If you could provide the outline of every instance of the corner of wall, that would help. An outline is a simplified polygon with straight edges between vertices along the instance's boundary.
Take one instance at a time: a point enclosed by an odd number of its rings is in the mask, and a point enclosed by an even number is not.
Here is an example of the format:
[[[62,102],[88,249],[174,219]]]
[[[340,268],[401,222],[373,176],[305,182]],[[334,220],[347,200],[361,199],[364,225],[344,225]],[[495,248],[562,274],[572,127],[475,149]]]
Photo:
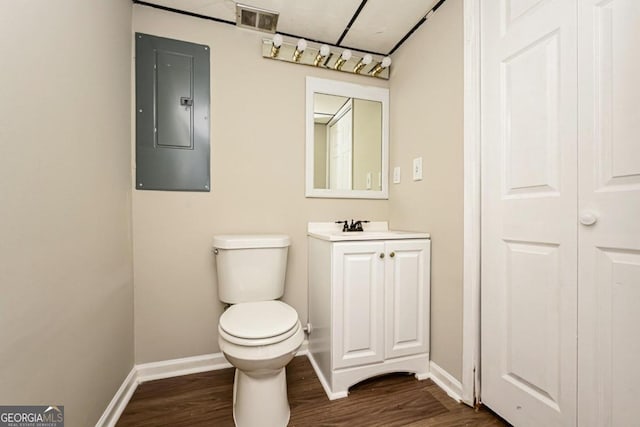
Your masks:
[[[396,229],[415,229],[430,232],[432,239],[432,272],[431,357],[443,368],[457,378],[461,378],[462,364],[462,330],[463,222],[463,25],[462,1],[447,1],[417,30],[394,55],[394,63],[390,82],[391,100],[391,171],[398,165],[401,169],[401,184],[390,184],[389,224]],[[412,181],[412,161],[418,157],[423,159],[423,181]]]

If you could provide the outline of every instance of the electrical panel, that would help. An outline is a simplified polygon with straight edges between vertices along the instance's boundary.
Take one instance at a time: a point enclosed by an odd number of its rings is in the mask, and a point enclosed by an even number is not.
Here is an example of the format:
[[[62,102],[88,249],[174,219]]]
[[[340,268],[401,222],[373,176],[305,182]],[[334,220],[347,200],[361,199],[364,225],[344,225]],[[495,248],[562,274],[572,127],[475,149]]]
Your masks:
[[[136,33],[135,83],[136,87],[136,190],[210,191],[210,52],[208,46],[144,34]]]

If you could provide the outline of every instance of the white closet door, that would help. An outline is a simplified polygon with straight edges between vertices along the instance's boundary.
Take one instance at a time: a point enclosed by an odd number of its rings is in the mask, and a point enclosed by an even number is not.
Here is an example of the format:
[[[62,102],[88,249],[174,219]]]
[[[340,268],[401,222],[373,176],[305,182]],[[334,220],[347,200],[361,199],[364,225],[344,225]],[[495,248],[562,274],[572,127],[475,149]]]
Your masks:
[[[581,0],[579,4],[579,142],[579,211],[582,222],[579,233],[579,396],[578,426],[638,426],[637,399],[640,394],[640,108],[640,0]]]
[[[328,124],[329,171],[329,188],[333,190],[352,190],[353,162],[353,118],[352,103],[351,98]]]
[[[577,208],[576,204],[577,166],[576,27],[577,5],[575,0],[491,0],[481,2],[482,179],[482,194],[481,399],[487,405],[516,426],[572,426],[576,425],[577,313]]]

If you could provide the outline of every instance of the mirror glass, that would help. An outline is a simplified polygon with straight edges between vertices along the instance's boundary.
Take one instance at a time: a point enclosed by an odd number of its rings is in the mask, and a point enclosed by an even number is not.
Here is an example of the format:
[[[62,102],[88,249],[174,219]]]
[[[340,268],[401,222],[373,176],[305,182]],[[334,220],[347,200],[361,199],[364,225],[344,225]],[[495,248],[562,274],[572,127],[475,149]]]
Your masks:
[[[378,198],[387,198],[387,154],[388,150],[387,125],[388,112],[387,110],[388,90],[384,88],[369,87],[327,80],[308,78],[307,83],[307,197]]]
[[[314,93],[314,188],[319,189],[348,190],[367,190],[380,191],[382,186],[381,178],[382,102],[318,93]]]

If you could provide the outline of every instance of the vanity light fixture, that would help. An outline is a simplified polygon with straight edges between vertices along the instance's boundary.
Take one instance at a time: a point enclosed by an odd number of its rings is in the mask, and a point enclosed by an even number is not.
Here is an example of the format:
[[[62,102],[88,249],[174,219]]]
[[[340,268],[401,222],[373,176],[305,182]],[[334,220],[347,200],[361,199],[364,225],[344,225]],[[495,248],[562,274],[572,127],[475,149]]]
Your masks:
[[[352,53],[349,49],[345,49],[334,65],[334,69],[337,70],[341,70],[341,69],[345,62],[352,58]]]
[[[299,62],[300,58],[307,47],[307,43],[305,39],[300,39],[297,43],[296,48],[293,54],[292,58],[294,62]]]
[[[366,54],[356,65],[353,70],[354,73],[359,74],[364,67],[372,62],[372,55],[368,54]]]
[[[272,40],[271,52],[270,53],[271,58],[275,58],[278,56],[283,40],[282,36],[279,34],[275,34]]]
[[[386,56],[388,57],[383,58],[381,62],[377,63],[374,67],[369,73],[370,75],[375,77],[376,76],[381,73],[384,69],[389,67],[390,66],[392,61],[390,57]]]
[[[349,49],[342,48],[323,43],[309,42],[302,38],[290,39],[291,36],[284,36],[280,34],[276,34],[271,37],[262,39],[262,58],[315,67],[319,69],[323,69],[349,73],[372,78],[389,79],[391,59],[382,57],[375,53],[353,52]]]
[[[317,67],[321,62],[322,60],[328,56],[330,52],[330,48],[327,44],[323,44],[320,48],[314,60],[314,61],[313,65]]]

